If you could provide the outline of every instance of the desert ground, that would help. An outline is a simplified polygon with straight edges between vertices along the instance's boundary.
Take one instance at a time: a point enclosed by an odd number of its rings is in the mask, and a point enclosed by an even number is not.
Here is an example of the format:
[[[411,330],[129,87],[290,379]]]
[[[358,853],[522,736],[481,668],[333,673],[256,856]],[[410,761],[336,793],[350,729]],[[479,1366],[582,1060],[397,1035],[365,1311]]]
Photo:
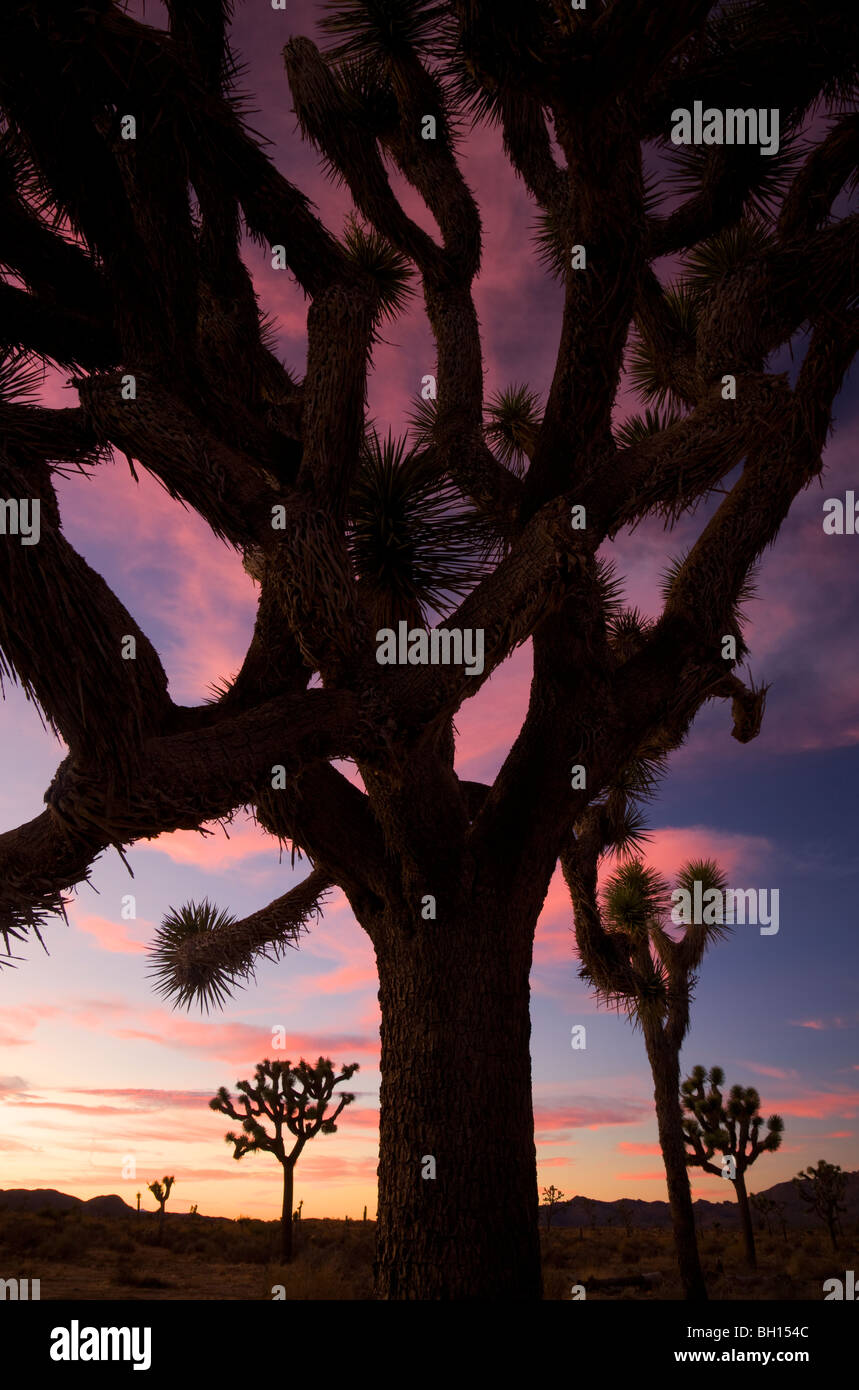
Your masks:
[[[82,1212],[42,1211],[0,1211],[0,1278],[39,1278],[41,1299],[128,1300],[174,1300],[273,1299],[275,1286],[282,1286],[288,1300],[360,1300],[372,1297],[374,1222],[308,1218],[295,1225],[295,1258],[287,1265],[278,1258],[279,1224],[241,1217],[236,1220],[189,1215],[135,1213],[129,1217],[98,1218]],[[541,1231],[545,1300],[571,1299],[573,1285],[584,1285],[589,1299],[667,1300],[681,1297],[669,1230],[594,1227]],[[844,1233],[839,1252],[832,1252],[824,1231],[788,1229],[786,1234],[757,1234],[759,1269],[754,1275],[744,1266],[740,1234],[711,1227],[699,1236],[710,1298],[720,1300],[823,1300],[823,1281],[859,1267],[859,1227],[854,1222]],[[655,1273],[660,1279],[646,1287],[596,1288],[588,1281]]]

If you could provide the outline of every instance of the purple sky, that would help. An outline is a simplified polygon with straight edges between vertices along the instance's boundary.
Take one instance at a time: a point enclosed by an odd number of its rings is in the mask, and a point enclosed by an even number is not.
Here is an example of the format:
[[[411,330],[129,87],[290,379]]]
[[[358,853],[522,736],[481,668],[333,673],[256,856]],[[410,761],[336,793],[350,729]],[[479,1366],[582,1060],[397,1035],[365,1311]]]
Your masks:
[[[229,1125],[205,1106],[220,1084],[231,1085],[272,1049],[272,1028],[286,1028],[287,1055],[360,1062],[357,1103],[301,1158],[296,1190],[310,1216],[375,1211],[378,1012],[373,951],[339,893],[302,946],[277,965],[267,964],[222,1016],[173,1013],[152,995],[144,950],[166,909],[207,895],[240,916],[262,906],[302,876],[253,825],[240,818],[207,838],[184,831],[129,850],[132,881],[116,853],[103,856],[62,923],[48,932],[49,956],[30,946],[25,963],[0,975],[4,1006],[0,1021],[0,1187],[51,1186],[86,1196],[116,1190],[127,1199],[165,1171],[177,1175],[173,1206],[229,1215],[268,1215],[277,1210],[278,1166],[257,1158],[234,1164],[221,1136]],[[730,713],[721,702],[704,710],[653,808],[650,860],[670,875],[691,854],[720,858],[733,886],[780,889],[780,931],[770,938],[741,926],[705,960],[682,1064],[723,1065],[729,1081],[758,1086],[766,1113],[778,1109],[787,1121],[783,1149],[754,1168],[751,1187],[766,1187],[822,1156],[857,1169],[859,1092],[854,783],[859,774],[857,537],[823,534],[822,502],[859,486],[855,457],[859,405],[855,371],[840,400],[824,480],[798,498],[776,546],[765,556],[747,633],[755,679],[773,682],[761,737],[744,748],[730,738]],[[540,1181],[556,1183],[569,1196],[665,1198],[649,1075],[641,1040],[623,1018],[597,1010],[577,977],[568,901],[557,878],[546,901],[535,948],[532,1046]],[[256,589],[236,557],[142,471],[137,485],[123,460],[59,485],[65,532],[91,565],[100,570],[156,644],[179,702],[203,700],[212,682],[238,669],[253,626]],[[483,211],[484,259],[475,295],[484,335],[487,391],[521,381],[545,393],[558,342],[562,291],[540,268],[529,237],[535,211],[501,155],[498,133],[481,127],[468,140],[462,164]],[[283,172],[310,195],[330,229],[340,232],[349,198],[322,177],[315,154],[298,136],[280,51],[289,35],[313,33],[309,2],[274,11],[267,0],[239,5],[233,36],[257,110],[251,122],[274,142],[271,154]],[[531,651],[517,652],[459,714],[459,771],[470,778],[490,779],[500,765],[525,711]],[[63,749],[42,727],[36,709],[13,687],[0,714],[3,748],[0,830],[35,815]],[[370,409],[381,429],[401,430],[435,357],[419,297],[375,352]],[[650,522],[614,546],[630,602],[654,614],[661,571],[699,531],[712,503],[667,536]],[[300,290],[251,244],[246,253],[264,306],[276,319],[282,359],[302,373],[306,306]],[[44,388],[49,404],[75,402],[59,376]],[[725,1198],[719,1179],[694,1179],[695,1195]],[[432,221],[405,189],[406,209],[432,231]],[[569,1030],[587,1025],[587,1050],[572,1051]],[[135,894],[136,919],[122,918],[123,896]],[[147,22],[162,23],[162,6],[146,4]]]

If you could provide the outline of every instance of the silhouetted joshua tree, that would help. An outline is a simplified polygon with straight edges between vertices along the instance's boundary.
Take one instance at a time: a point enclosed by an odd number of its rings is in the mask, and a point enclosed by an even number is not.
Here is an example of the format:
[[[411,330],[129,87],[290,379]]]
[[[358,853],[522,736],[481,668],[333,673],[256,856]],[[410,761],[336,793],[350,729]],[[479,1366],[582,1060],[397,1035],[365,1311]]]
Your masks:
[[[357,1063],[347,1064],[336,1076],[330,1059],[320,1057],[314,1067],[302,1060],[293,1068],[290,1062],[264,1060],[256,1066],[253,1082],[237,1081],[238,1095],[234,1100],[224,1086],[210,1102],[210,1108],[242,1122],[242,1134],[228,1133],[225,1140],[234,1145],[234,1157],[237,1161],[251,1152],[271,1152],[283,1167],[283,1196],[281,1220],[281,1253],[285,1260],[291,1259],[293,1244],[293,1183],[295,1166],[305,1145],[319,1133],[330,1134],[336,1131],[336,1120],[344,1108],[355,1100],[355,1094],[340,1092],[335,1111],[326,1117],[326,1111],[336,1088],[360,1069]],[[262,1121],[272,1121],[273,1133],[268,1133]],[[287,1134],[292,1135],[295,1141],[289,1148]]]
[[[838,1236],[840,1232],[840,1216],[847,1211],[843,1199],[847,1186],[847,1176],[838,1164],[831,1164],[821,1159],[816,1168],[811,1165],[792,1179],[799,1196],[827,1227],[834,1252],[838,1250]]]
[[[635,1214],[635,1209],[630,1201],[623,1200],[618,1203],[616,1208],[618,1217],[623,1226],[626,1237],[631,1237],[634,1224]]]
[[[751,1193],[750,1198],[750,1204],[753,1211],[759,1216],[761,1225],[769,1236],[771,1230],[770,1218],[775,1216],[775,1203],[764,1195]]]
[[[697,1065],[681,1087],[682,1104],[689,1116],[682,1122],[688,1148],[686,1159],[687,1165],[700,1167],[706,1172],[730,1179],[736,1192],[744,1240],[746,1262],[754,1270],[757,1266],[753,1226],[745,1178],[746,1170],[764,1153],[777,1151],[781,1143],[785,1123],[779,1115],[771,1115],[766,1122],[766,1136],[759,1138],[764,1119],[760,1112],[760,1096],[755,1089],[734,1085],[726,1102],[720,1089],[724,1082],[724,1073],[720,1067],[713,1067],[708,1074],[705,1068]],[[714,1153],[720,1153],[725,1161],[721,1164],[712,1163]]]
[[[542,1188],[542,1203],[546,1212],[546,1231],[551,1228],[554,1207],[564,1199],[564,1193],[553,1185]]]
[[[760,1217],[767,1233],[771,1233],[771,1222],[777,1222],[781,1230],[783,1241],[787,1243],[787,1223],[786,1218],[787,1206],[785,1202],[759,1194],[750,1194],[750,1203],[752,1208]]]
[[[4,0],[0,67],[0,494],[14,523],[18,500],[41,507],[39,544],[0,535],[0,675],[14,675],[68,750],[34,819],[0,836],[0,932],[9,950],[54,918],[103,852],[227,818],[242,807],[314,866],[305,881],[239,922],[226,911],[185,915],[157,946],[161,985],[178,1004],[221,1002],[262,959],[295,944],[336,884],[376,950],[382,1029],[376,1295],[389,1299],[540,1298],[541,1282],[530,1057],[529,979],[535,926],[560,855],[578,853],[576,826],[648,750],[675,751],[708,700],[731,703],[734,737],[746,743],[761,726],[762,690],[743,680],[742,594],[748,575],[820,468],[836,397],[859,344],[855,291],[859,220],[837,200],[856,170],[856,119],[849,103],[859,64],[857,9],[841,0],[691,0],[688,4],[547,0],[349,0],[317,7],[327,47],[290,37],[283,60],[300,131],[354,203],[341,236],[326,226],[247,123],[229,42],[231,0],[166,0],[164,29],[139,21],[115,0]],[[258,589],[257,625],[238,673],[193,708],[174,703],[157,647],[63,532],[55,484],[94,487],[112,455],[149,474],[239,556]],[[534,284],[529,255],[557,277],[558,352],[545,383],[485,385],[485,357],[474,291],[483,251],[480,211],[463,173],[459,142],[483,119],[499,124],[504,152],[538,218],[535,246],[521,245],[521,283]],[[534,664],[528,714],[491,786],[457,775],[457,711],[529,639]],[[603,550],[647,518],[693,532],[653,623],[623,607]],[[381,438],[371,424],[367,385],[373,352],[420,288],[434,348],[405,371],[412,424],[404,439]],[[306,372],[301,380],[283,365],[242,253],[253,242],[307,297]],[[748,106],[780,112],[780,146],[673,144],[674,108]],[[68,409],[46,408],[33,397],[42,364],[62,368],[78,398]],[[621,381],[638,390],[647,413],[612,429]],[[290,16],[261,4],[250,22],[280,45]],[[788,343],[801,354],[793,378],[769,366]],[[467,1109],[451,1079],[469,1057],[473,1087]],[[435,1201],[418,1175],[425,1154],[439,1164]],[[390,173],[426,208],[413,219]]]
[[[175,1181],[174,1176],[165,1176],[161,1182],[154,1181],[148,1185],[148,1189],[159,1204],[159,1212],[162,1217],[165,1212],[165,1207]]]
[[[689,1027],[691,998],[697,971],[709,946],[728,930],[723,921],[725,876],[713,860],[689,861],[679,871],[675,886],[695,905],[680,924],[670,922],[671,890],[667,880],[636,857],[623,861],[608,880],[599,903],[597,871],[600,858],[609,852],[632,852],[646,834],[636,801],[647,795],[659,756],[630,769],[626,785],[587,812],[577,826],[577,850],[562,860],[574,904],[576,937],[582,965],[580,976],[595,985],[600,999],[623,1012],[641,1029],[653,1078],[657,1125],[665,1168],[675,1247],[685,1299],[704,1300],[707,1296],[701,1265],[685,1156],[682,1113],[679,1100],[680,1050]]]

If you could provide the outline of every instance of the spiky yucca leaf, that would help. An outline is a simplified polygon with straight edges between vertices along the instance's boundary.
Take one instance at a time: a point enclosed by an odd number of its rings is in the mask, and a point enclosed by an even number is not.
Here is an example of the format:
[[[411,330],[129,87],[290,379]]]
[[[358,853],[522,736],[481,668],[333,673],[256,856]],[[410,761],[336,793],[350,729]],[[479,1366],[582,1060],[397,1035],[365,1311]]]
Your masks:
[[[783,133],[777,154],[762,158],[756,146],[725,146],[720,148],[730,163],[731,176],[737,189],[737,203],[741,200],[746,212],[764,222],[772,221],[802,163],[804,151],[795,137]],[[687,197],[693,197],[701,193],[707,181],[712,146],[671,146],[666,147],[668,166],[664,183],[675,193]]]
[[[334,40],[326,52],[336,59],[398,59],[412,52],[432,54],[439,24],[447,17],[447,6],[431,0],[322,0],[323,15],[320,21],[320,28]]]
[[[640,801],[650,800],[656,793],[659,783],[665,774],[668,759],[666,754],[659,750],[649,748],[641,751],[622,768],[613,780],[612,787],[629,799]]]
[[[211,693],[205,698],[204,703],[210,705],[218,704],[231,692],[236,678],[235,672],[232,677],[220,677],[209,684],[208,688]]]
[[[351,103],[362,125],[377,133],[396,128],[398,117],[396,98],[388,74],[380,61],[364,56],[329,62],[342,90]]]
[[[621,663],[629,659],[639,651],[655,624],[636,608],[622,610],[611,618],[608,625],[608,634],[609,642],[617,660]]]
[[[664,1016],[669,997],[669,977],[660,960],[648,957],[647,961],[637,968],[638,981],[635,993],[620,992],[593,980],[585,969],[579,970],[579,977],[592,988],[598,1004],[626,1015],[634,1030],[660,1023]]]
[[[681,866],[676,878],[676,887],[694,895],[694,884],[699,881],[702,886],[702,894],[712,889],[724,893],[728,882],[726,874],[716,860],[709,858],[687,861]]]
[[[684,264],[684,280],[697,294],[708,294],[717,289],[725,276],[755,260],[774,244],[774,237],[760,218],[752,215],[699,243],[687,254]]]
[[[29,404],[39,404],[39,393],[44,383],[45,373],[44,363],[30,353],[6,346],[0,346],[0,403]]]
[[[539,261],[551,277],[557,280],[564,280],[569,262],[569,253],[568,238],[552,209],[539,209],[533,227],[532,237]]]
[[[380,299],[378,321],[393,320],[403,310],[414,291],[412,283],[413,275],[408,262],[385,238],[374,229],[365,226],[351,213],[347,220],[344,238],[345,245],[351,259],[371,275],[379,289]]]
[[[652,343],[637,329],[631,337],[627,365],[631,382],[640,396],[661,406],[668,402],[674,411],[683,404],[674,397],[671,380],[666,375],[666,367],[662,351],[654,350]],[[663,294],[664,310],[669,328],[673,333],[676,351],[694,354],[700,308],[699,297],[688,284],[681,281],[665,288]]]
[[[623,607],[623,595],[624,581],[615,562],[602,556],[598,556],[595,564],[596,581],[604,618],[608,627],[619,617]]]
[[[413,408],[408,417],[409,432],[412,443],[416,450],[426,452],[432,448],[434,441],[434,432],[438,417],[437,400],[422,398]]]
[[[379,626],[390,626],[400,620],[419,621],[428,609],[443,614],[476,585],[485,570],[486,537],[484,525],[450,481],[440,474],[431,454],[408,450],[405,439],[380,439],[375,430],[366,437],[361,466],[353,488],[350,510],[349,541],[353,562],[365,593],[372,601]]]
[[[646,848],[652,837],[643,812],[631,802],[625,802],[611,821],[611,841],[606,851],[606,855],[614,855],[620,858],[637,858]]]
[[[688,861],[681,866],[676,879],[676,887],[689,895],[694,915],[696,899],[695,883],[700,883],[701,907],[701,921],[694,918],[685,928],[690,954],[690,968],[698,968],[706,951],[712,943],[727,936],[730,924],[726,921],[724,911],[724,895],[728,884],[727,875],[715,859],[708,858]],[[713,890],[722,896],[715,901],[706,901],[706,895]],[[715,918],[711,923],[708,917]]]
[[[737,623],[744,623],[747,617],[747,605],[757,597],[757,588],[758,566],[754,566],[748,572],[740,584],[734,606],[734,615]],[[663,600],[666,603],[672,590],[681,578],[685,566],[691,552],[672,558],[662,573],[660,579],[660,589]],[[740,643],[738,643],[738,654],[740,654]]]
[[[651,928],[666,912],[669,901],[669,885],[659,872],[639,859],[631,859],[619,867],[606,883],[603,892],[603,915],[610,929],[623,932],[633,939],[649,934]]]
[[[511,386],[494,394],[487,403],[485,432],[487,441],[499,459],[514,472],[521,476],[534,449],[542,417],[539,395],[524,384]]]
[[[192,901],[166,915],[156,933],[152,949],[153,962],[150,973],[154,976],[156,991],[179,1006],[187,1007],[197,999],[207,1013],[212,1006],[220,1008],[230,998],[237,982],[235,973],[224,966],[209,963],[203,970],[189,972],[184,960],[180,960],[180,951],[188,941],[211,934],[220,934],[234,925],[237,919],[227,911],[218,908],[206,898],[199,905]]]
[[[682,418],[681,414],[672,406],[663,410],[646,408],[643,414],[633,415],[614,428],[614,439],[620,447],[629,448],[641,443],[648,438],[665,430]]]

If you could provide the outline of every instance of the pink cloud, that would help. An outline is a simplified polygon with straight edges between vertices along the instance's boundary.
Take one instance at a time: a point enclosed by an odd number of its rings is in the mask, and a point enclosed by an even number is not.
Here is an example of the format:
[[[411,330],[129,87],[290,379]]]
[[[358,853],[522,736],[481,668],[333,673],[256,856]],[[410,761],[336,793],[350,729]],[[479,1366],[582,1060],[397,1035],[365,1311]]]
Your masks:
[[[596,1130],[607,1126],[626,1125],[638,1122],[653,1109],[646,1102],[632,1101],[603,1101],[588,1098],[570,1106],[552,1107],[537,1104],[534,1108],[535,1130],[547,1132],[580,1129]]]
[[[169,497],[160,485],[140,467],[136,483],[124,458],[100,466],[91,480],[74,475],[58,484],[64,527],[71,542],[97,570],[108,569],[111,585],[156,645],[168,673],[173,699],[197,702],[210,694],[209,687],[219,678],[233,674],[240,666],[252,632],[256,606],[256,589],[238,554],[215,537],[201,517]],[[124,518],[120,534],[111,522],[118,514]]]
[[[265,854],[270,856],[272,865],[277,866],[281,857],[281,848],[277,840],[266,832],[246,812],[239,812],[231,824],[211,823],[206,827],[207,834],[184,830],[175,831],[136,847],[135,853],[159,852],[165,854],[175,863],[198,867],[214,873],[227,870],[252,857]]]
[[[830,1029],[845,1029],[854,1027],[858,1024],[856,1016],[849,1018],[834,1016],[828,1019],[811,1019],[800,1021],[791,1021],[792,1025],[818,1031],[822,1031]]]
[[[108,1030],[116,1037],[156,1042],[161,1046],[178,1048],[202,1053],[245,1066],[249,1060],[273,1054],[272,1029],[255,1027],[241,1023],[201,1022],[155,1010],[144,1013],[138,1026],[114,1027]],[[360,1056],[378,1056],[380,1049],[379,1039],[360,1035],[291,1033],[286,1035],[280,1053],[284,1060],[315,1059],[320,1055],[341,1055],[356,1053]]]
[[[746,1061],[742,1061],[740,1065],[757,1074],[771,1078],[785,1080],[794,1080],[799,1074],[794,1070],[789,1071],[775,1067],[767,1066]]]
[[[74,914],[72,918],[73,926],[78,930],[94,938],[100,948],[111,953],[141,954],[146,952],[148,946],[143,942],[134,939],[130,934],[130,928],[127,922],[118,923],[96,915],[81,916]],[[135,924],[138,928],[152,925],[146,922],[140,921]]]
[[[779,1113],[801,1117],[823,1119],[833,1116],[842,1116],[849,1119],[859,1113],[859,1091],[843,1092],[812,1091],[803,1095],[785,1099],[777,1098],[773,1103]]]
[[[661,1146],[657,1143],[650,1143],[621,1141],[616,1146],[618,1151],[629,1154],[645,1156],[656,1156],[661,1154]]]
[[[204,1100],[207,1104],[212,1092],[160,1089],[122,1088],[70,1088],[73,1094],[90,1095],[124,1099],[130,1101],[135,1109],[154,1110],[165,1108],[195,1108]]]
[[[289,994],[299,999],[311,999],[319,995],[342,994],[370,989],[378,991],[378,972],[374,950],[368,936],[355,923],[345,895],[339,890],[332,893],[324,902],[322,920],[314,926],[311,947],[313,957],[329,958],[336,963],[336,968],[319,974],[297,976],[288,983]]]

